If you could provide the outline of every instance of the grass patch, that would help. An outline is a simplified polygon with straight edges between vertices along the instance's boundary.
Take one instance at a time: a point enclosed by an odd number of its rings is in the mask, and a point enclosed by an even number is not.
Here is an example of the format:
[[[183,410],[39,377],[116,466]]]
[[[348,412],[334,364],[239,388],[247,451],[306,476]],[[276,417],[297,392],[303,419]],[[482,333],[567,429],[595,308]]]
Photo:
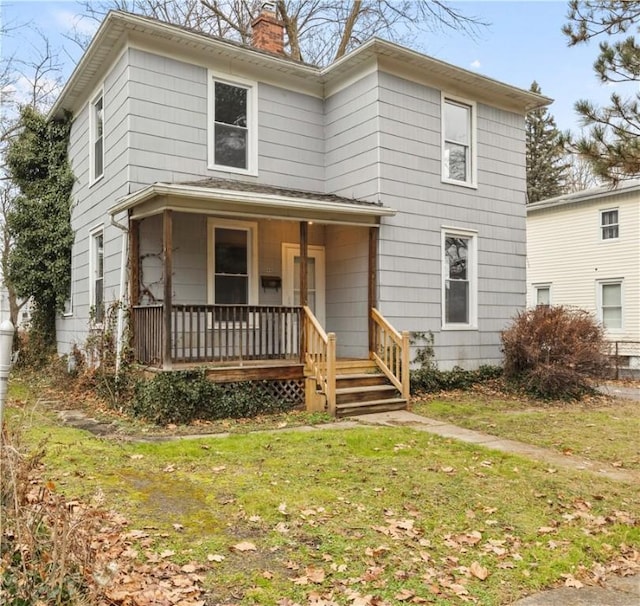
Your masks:
[[[542,403],[526,399],[502,399],[493,395],[488,396],[478,390],[470,392],[459,392],[439,395],[413,404],[413,411],[425,416],[443,420],[471,429],[551,449],[564,454],[571,454],[629,469],[640,470],[640,447],[637,437],[640,433],[640,403],[626,400],[603,397],[584,398],[582,402]]]
[[[38,406],[12,407],[8,415],[10,423],[27,425],[34,444],[45,434],[48,438],[43,476],[71,499],[90,500],[98,494],[104,505],[125,515],[130,529],[144,529],[158,553],[173,552],[170,559],[178,564],[196,561],[208,567],[204,582],[210,603],[275,605],[285,598],[305,605],[317,595],[350,606],[358,596],[374,595],[383,603],[397,603],[411,595],[444,606],[468,597],[485,605],[509,604],[522,595],[564,580],[562,575],[588,576],[590,570],[618,558],[640,542],[640,495],[637,487],[562,470],[552,474],[541,464],[403,428],[365,428],[298,433],[268,433],[156,443],[136,443],[99,440],[85,432],[58,426],[49,411],[41,412]]]

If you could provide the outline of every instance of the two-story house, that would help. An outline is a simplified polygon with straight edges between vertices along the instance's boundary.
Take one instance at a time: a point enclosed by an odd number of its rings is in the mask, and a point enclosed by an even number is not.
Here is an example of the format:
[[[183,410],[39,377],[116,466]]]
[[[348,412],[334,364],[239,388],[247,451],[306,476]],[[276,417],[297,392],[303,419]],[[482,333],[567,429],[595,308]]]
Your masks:
[[[75,234],[71,303],[57,324],[60,353],[85,340],[91,324],[100,323],[111,301],[128,302],[133,351],[138,362],[166,369],[204,363],[219,380],[260,378],[307,385],[307,404],[346,411],[348,403],[361,399],[401,406],[408,396],[409,331],[433,333],[437,363],[443,369],[501,363],[500,332],[525,302],[525,113],[551,100],[375,38],[324,69],[293,61],[283,55],[283,28],[272,13],[265,12],[254,22],[254,46],[245,46],[139,16],[114,11],[106,17],[53,108],[53,117],[66,110],[74,115],[69,152],[76,179],[72,222]],[[364,384],[359,394],[340,386],[340,372],[361,376],[373,366],[380,369],[394,395]]]
[[[622,365],[637,373],[640,369],[640,180],[630,180],[614,188],[603,186],[530,204],[527,209],[527,275],[527,302],[529,306],[544,304],[561,305],[583,309],[592,313],[603,325],[607,339],[612,342],[611,352],[623,358]]]

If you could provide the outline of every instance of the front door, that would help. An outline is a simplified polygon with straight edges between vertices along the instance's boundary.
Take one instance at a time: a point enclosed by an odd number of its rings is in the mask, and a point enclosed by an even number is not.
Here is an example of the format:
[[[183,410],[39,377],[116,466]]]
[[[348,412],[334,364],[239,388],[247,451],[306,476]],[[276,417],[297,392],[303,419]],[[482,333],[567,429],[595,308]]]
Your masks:
[[[307,278],[308,286],[308,302],[309,306],[320,323],[324,328],[326,319],[325,306],[325,247],[308,245],[308,252]],[[300,248],[298,244],[283,243],[283,306],[300,305]]]

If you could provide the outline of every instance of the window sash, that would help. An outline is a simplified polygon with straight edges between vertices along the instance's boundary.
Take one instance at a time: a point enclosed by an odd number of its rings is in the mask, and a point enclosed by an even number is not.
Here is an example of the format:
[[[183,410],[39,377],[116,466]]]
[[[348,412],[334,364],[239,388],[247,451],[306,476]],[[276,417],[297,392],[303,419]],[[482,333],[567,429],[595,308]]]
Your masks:
[[[104,105],[103,96],[101,95],[93,102],[93,123],[92,128],[93,150],[93,180],[97,179],[103,175],[104,169],[104,118],[103,111]]]
[[[550,287],[536,287],[536,306],[546,306],[550,305],[551,298],[550,297]]]
[[[91,267],[92,275],[92,283],[91,302],[94,313],[94,318],[96,322],[102,322],[104,315],[104,233],[101,231],[92,234],[92,263]]]
[[[442,286],[443,290],[442,301],[443,310],[442,319],[444,328],[474,328],[477,321],[476,300],[476,234],[443,231],[442,240],[443,249],[442,254]]]
[[[213,164],[217,166],[241,170],[249,170],[251,137],[250,132],[250,96],[252,92],[250,87],[223,82],[213,78],[213,142]]]
[[[609,284],[600,284],[601,314],[602,324],[607,329],[618,329],[622,328],[622,283],[613,283]]]
[[[249,304],[250,297],[251,233],[248,228],[236,227],[222,227],[218,226],[213,228],[213,304]]]
[[[443,132],[443,175],[445,179],[467,183],[472,182],[471,159],[472,131],[472,106],[445,98],[443,102],[443,122],[442,126]]]
[[[603,240],[610,239],[616,239],[619,237],[619,233],[618,210],[611,210],[609,211],[601,211],[601,236]]]

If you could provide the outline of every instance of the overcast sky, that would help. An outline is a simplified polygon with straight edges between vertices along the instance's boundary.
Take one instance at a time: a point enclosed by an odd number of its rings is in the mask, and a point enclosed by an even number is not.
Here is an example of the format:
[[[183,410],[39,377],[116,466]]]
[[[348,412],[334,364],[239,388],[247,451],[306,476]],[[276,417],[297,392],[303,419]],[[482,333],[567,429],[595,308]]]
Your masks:
[[[522,88],[528,89],[534,79],[540,84],[543,94],[556,99],[550,109],[560,129],[579,130],[578,118],[572,108],[576,100],[585,98],[603,105],[615,89],[626,96],[638,90],[637,82],[624,88],[600,85],[591,69],[598,52],[597,41],[569,49],[560,30],[565,20],[567,2],[552,0],[520,1],[511,0],[479,0],[452,3],[468,14],[476,16],[491,24],[474,38],[455,32],[436,32],[421,37],[416,43],[417,49],[440,59]],[[22,0],[0,0],[2,23],[7,24],[32,23],[49,37],[53,44],[60,48],[68,76],[81,54],[80,49],[63,36],[75,22],[88,31],[95,29],[96,24],[88,19],[78,20],[81,7],[76,1]],[[2,40],[1,53],[6,57],[13,53],[19,57],[27,56],[40,41],[32,31],[22,29]]]

